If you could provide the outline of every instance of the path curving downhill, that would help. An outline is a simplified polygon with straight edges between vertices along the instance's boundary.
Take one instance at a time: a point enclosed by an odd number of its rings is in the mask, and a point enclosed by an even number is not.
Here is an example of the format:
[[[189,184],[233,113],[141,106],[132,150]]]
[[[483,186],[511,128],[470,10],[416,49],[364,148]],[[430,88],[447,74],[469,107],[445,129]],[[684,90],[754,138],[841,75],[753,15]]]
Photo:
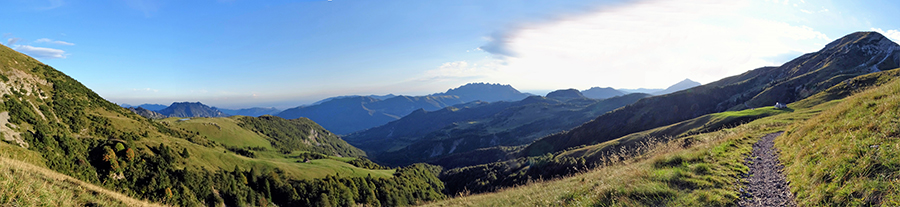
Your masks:
[[[774,139],[784,132],[778,132],[766,135],[753,145],[752,153],[750,157],[746,158],[746,164],[749,168],[749,174],[745,179],[749,182],[745,187],[740,189],[741,199],[738,206],[796,206],[793,195],[790,191],[789,187],[784,175],[782,173],[784,166],[779,163],[777,151],[774,148]]]

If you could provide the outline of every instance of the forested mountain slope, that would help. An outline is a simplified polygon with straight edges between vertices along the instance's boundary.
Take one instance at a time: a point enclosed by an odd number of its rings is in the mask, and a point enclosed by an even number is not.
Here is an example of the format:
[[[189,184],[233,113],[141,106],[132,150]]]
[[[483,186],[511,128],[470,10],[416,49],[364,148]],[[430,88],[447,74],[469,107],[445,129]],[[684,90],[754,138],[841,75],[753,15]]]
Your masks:
[[[357,158],[362,152],[348,145],[325,146],[340,140],[311,121],[256,118],[248,117],[242,120],[222,118],[192,128],[177,126],[194,120],[150,120],[107,101],[74,79],[32,58],[4,46],[0,46],[0,135],[2,139],[0,157],[21,158],[31,163],[39,163],[46,168],[107,189],[138,198],[177,206],[248,205],[343,205],[360,204],[405,205],[442,198],[443,185],[435,176],[440,169],[426,164],[394,169],[387,169],[362,158]],[[221,130],[239,131],[246,136],[229,136]],[[247,142],[259,144],[254,146],[240,145]],[[251,130],[237,126],[245,123]],[[255,122],[261,123],[267,127],[258,127]],[[12,205],[21,205],[13,200]]]

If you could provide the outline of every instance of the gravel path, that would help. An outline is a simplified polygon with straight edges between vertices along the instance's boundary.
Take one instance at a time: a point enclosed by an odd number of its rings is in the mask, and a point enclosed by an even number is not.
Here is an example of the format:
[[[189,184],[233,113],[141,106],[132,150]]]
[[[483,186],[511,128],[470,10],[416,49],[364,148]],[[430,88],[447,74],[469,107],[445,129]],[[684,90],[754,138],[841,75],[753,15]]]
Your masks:
[[[750,157],[746,158],[746,164],[750,168],[749,175],[745,175],[745,179],[749,182],[745,188],[740,189],[741,197],[740,206],[795,206],[794,197],[791,192],[783,174],[782,175],[783,167],[778,160],[778,156],[777,152],[774,148],[773,140],[784,132],[779,132],[765,135],[758,142],[753,145],[752,153]]]

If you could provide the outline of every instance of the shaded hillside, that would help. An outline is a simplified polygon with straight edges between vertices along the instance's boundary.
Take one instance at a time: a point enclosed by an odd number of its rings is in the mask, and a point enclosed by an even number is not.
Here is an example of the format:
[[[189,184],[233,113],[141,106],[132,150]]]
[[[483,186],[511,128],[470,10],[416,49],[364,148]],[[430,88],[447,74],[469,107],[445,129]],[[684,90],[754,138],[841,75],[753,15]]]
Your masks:
[[[327,129],[337,134],[345,134],[381,125],[400,118],[418,109],[422,109],[430,111],[437,110],[449,106],[462,103],[457,96],[420,96],[416,97],[408,96],[398,96],[383,100],[378,99],[366,96],[353,96],[342,98],[335,98],[317,105],[295,107],[283,111],[277,114],[277,116],[288,119],[293,119],[305,117],[318,123]]]
[[[198,102],[174,102],[169,107],[156,111],[168,117],[225,117],[230,116],[216,109]]]
[[[784,163],[791,190],[797,194],[797,203],[803,206],[890,206],[898,202],[897,149],[883,147],[898,144],[895,138],[897,102],[900,92],[900,69],[892,69],[850,79],[805,99],[789,105],[787,109],[775,109],[771,107],[717,113],[633,134],[611,141],[546,155],[447,170],[442,175],[449,193],[503,190],[498,192],[459,197],[437,203],[433,206],[460,205],[487,206],[540,206],[560,203],[602,206],[625,204],[637,206],[734,206],[745,194],[747,189],[740,175],[746,175],[748,170],[744,163],[752,146],[762,135],[785,130],[785,135],[776,139],[776,146]],[[764,117],[726,129],[718,128],[726,119],[714,120],[718,117],[755,117],[760,115]],[[569,175],[573,177],[534,182],[536,177],[557,178]],[[709,131],[701,134],[683,133],[690,131]]]
[[[849,78],[875,71],[873,68],[896,68],[900,62],[900,47],[883,36],[874,32],[861,32],[848,35],[831,43],[818,52],[806,54],[779,67],[766,67],[753,70],[704,85],[670,94],[643,99],[633,104],[598,117],[594,120],[565,133],[557,134],[540,139],[524,150],[525,155],[538,155],[550,152],[555,152],[571,147],[600,143],[632,133],[670,124],[707,114],[732,109],[773,105],[776,101],[783,102],[792,102],[809,96]]]
[[[616,90],[610,87],[603,88],[597,87],[593,87],[591,88],[580,92],[585,96],[585,97],[595,99],[604,99],[613,97],[618,96],[624,95],[626,94],[618,90]]]
[[[432,112],[418,111],[397,121],[381,126],[349,135],[346,138],[349,142],[369,152],[371,157],[377,161],[392,165],[400,165],[426,161],[443,165],[455,166],[461,163],[431,162],[440,159],[449,160],[444,158],[455,153],[463,153],[486,147],[501,146],[514,146],[527,144],[538,138],[577,126],[598,115],[634,102],[650,95],[644,94],[631,94],[624,96],[601,100],[582,98],[570,99],[566,102],[538,96],[533,96],[517,102],[505,102],[485,103],[479,106],[464,108],[455,108],[451,107]],[[560,96],[565,98],[570,96]]]
[[[381,100],[392,98],[397,96],[393,94],[388,94],[386,95],[356,95],[338,96],[326,98],[313,103],[308,105],[316,105],[335,99],[347,98],[358,97],[367,97],[376,99]]]
[[[530,96],[530,94],[522,93],[514,88],[510,85],[483,83],[470,83],[456,88],[450,89],[443,93],[437,93],[432,95],[450,95],[459,97],[461,102],[466,103],[466,102],[477,101],[493,102],[500,101],[518,101]]]
[[[256,117],[264,115],[273,115],[277,114],[282,111],[272,107],[267,108],[263,107],[258,107],[239,109],[223,109],[214,107],[214,109],[218,110],[226,114],[230,115],[234,115],[249,116]]]
[[[274,144],[280,151],[288,153],[292,151],[308,151],[337,156],[361,157],[365,156],[365,152],[350,145],[346,142],[309,119],[303,118],[288,120],[282,118],[269,115],[265,115],[258,117],[241,117],[237,119],[241,121],[238,125],[249,130],[265,135],[273,139]]]
[[[302,117],[308,118],[320,124],[328,130],[338,134],[346,134],[382,125],[408,115],[412,112],[421,109],[432,111],[455,105],[476,101],[494,102],[503,100],[510,101],[516,101],[525,98],[528,94],[520,92],[508,85],[477,83],[471,83],[444,92],[425,96],[398,96],[391,94],[383,96],[341,96],[328,98],[307,106],[301,106],[285,110],[275,115],[288,119],[294,119]]]
[[[449,107],[435,111],[417,110],[398,120],[390,122],[384,125],[357,132],[344,137],[348,142],[366,151],[371,154],[379,154],[386,151],[400,149],[410,144],[419,140],[427,134],[451,124],[485,117],[493,115],[514,104],[513,102],[496,102],[492,103],[482,102],[473,102],[462,108],[453,107]]]
[[[157,112],[140,107],[134,108],[135,107],[130,107],[127,109],[141,116],[151,119],[162,119],[167,117],[167,116]]]
[[[746,107],[756,107],[770,105],[775,102],[790,103],[804,98],[835,85],[844,80],[860,75],[898,67],[900,63],[900,46],[877,32],[856,32],[834,41],[818,52],[809,53],[782,65],[773,80],[769,83],[767,88],[747,102]]]
[[[587,98],[582,93],[575,89],[562,89],[564,90],[559,90],[553,91],[547,94],[545,98],[553,99],[565,102],[569,100],[576,99],[582,99]]]
[[[655,92],[651,94],[655,95],[664,95],[683,90],[702,85],[700,83],[693,81],[689,79],[686,79],[672,85],[661,91]]]

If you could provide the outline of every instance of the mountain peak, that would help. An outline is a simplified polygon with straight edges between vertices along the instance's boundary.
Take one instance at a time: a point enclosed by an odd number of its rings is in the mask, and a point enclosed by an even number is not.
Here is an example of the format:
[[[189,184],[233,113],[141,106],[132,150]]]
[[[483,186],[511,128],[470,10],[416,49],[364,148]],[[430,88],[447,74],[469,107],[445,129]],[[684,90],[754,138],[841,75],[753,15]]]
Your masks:
[[[464,102],[476,101],[477,100],[489,102],[504,101],[517,101],[526,98],[529,94],[522,93],[511,86],[497,83],[468,83],[457,88],[450,89],[443,93],[437,93],[431,95],[454,95],[459,97]]]
[[[857,48],[868,54],[876,53],[880,51],[891,51],[900,48],[900,46],[883,35],[877,32],[870,31],[868,32],[855,32],[844,36],[828,44],[821,50],[818,52],[842,52],[844,53],[852,51]]]
[[[570,99],[586,98],[581,92],[576,89],[561,89],[563,90],[558,90],[548,93],[546,97],[552,99],[563,101],[572,100]]]
[[[687,78],[671,86],[666,89],[667,90],[678,88],[682,88],[686,86],[689,88],[695,86],[702,85],[698,82],[696,82]]]
[[[158,112],[165,116],[172,117],[224,117],[228,116],[228,115],[216,109],[198,102],[173,102],[169,107],[159,110]]]
[[[612,97],[617,96],[625,95],[625,93],[610,87],[603,88],[599,87],[593,87],[591,88],[580,92],[586,97],[594,99],[604,99]]]
[[[662,95],[672,93],[686,89],[687,89],[702,85],[699,83],[694,81],[689,79],[690,78],[687,78],[683,80],[671,86],[670,86],[664,90],[658,92],[652,93],[655,95]]]

